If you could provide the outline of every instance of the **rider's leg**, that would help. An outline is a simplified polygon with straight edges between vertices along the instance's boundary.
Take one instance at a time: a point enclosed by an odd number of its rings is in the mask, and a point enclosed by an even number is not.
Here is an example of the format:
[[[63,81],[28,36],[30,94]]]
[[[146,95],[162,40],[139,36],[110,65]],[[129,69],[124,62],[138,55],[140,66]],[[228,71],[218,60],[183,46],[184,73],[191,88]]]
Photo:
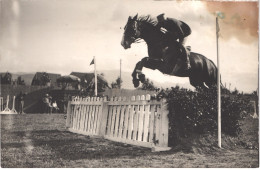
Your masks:
[[[185,70],[187,70],[191,68],[189,59],[187,50],[185,46],[186,40],[187,42],[187,37],[185,37],[181,39],[180,40],[181,47],[180,47],[182,50],[182,55],[183,59],[185,62]]]

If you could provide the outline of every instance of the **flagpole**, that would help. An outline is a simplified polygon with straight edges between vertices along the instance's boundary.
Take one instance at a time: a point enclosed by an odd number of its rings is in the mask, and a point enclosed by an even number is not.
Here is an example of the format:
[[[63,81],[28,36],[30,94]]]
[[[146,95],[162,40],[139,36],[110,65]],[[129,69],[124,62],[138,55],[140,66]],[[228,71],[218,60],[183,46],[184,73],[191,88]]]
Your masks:
[[[119,87],[121,90],[121,58],[120,61],[120,83],[119,81],[120,85]]]
[[[97,78],[96,65],[96,60],[94,55],[94,68],[95,82],[95,96],[97,96]]]
[[[217,92],[218,96],[217,99],[218,97],[218,145],[221,149],[221,96],[220,79],[220,70],[219,53],[219,46],[218,41],[219,35],[219,31],[218,16],[216,18],[216,37],[217,53],[217,65],[218,69],[217,78],[217,84],[218,88]]]

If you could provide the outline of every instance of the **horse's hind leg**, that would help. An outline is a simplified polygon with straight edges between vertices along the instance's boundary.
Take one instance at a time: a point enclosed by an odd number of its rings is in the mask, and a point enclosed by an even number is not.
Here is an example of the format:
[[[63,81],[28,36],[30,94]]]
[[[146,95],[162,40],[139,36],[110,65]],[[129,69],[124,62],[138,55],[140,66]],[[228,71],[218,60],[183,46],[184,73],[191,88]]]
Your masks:
[[[197,79],[195,78],[189,77],[190,84],[197,89],[197,88],[199,85],[199,83]]]
[[[217,85],[217,81],[215,77],[211,77],[207,80],[206,80],[205,84],[210,88],[216,87]]]
[[[204,82],[201,81],[195,78],[191,78],[190,76],[189,81],[190,79],[190,84],[198,90],[199,89],[201,89],[204,90],[209,88],[206,86],[205,86]]]
[[[194,87],[196,88],[197,84],[193,81],[192,81],[190,77],[189,81],[190,79],[190,84]]]
[[[210,88],[204,83],[206,82],[200,82],[199,87],[200,87],[204,90],[208,90]]]
[[[214,86],[213,83],[209,82],[205,82],[206,85],[210,88],[212,88]]]

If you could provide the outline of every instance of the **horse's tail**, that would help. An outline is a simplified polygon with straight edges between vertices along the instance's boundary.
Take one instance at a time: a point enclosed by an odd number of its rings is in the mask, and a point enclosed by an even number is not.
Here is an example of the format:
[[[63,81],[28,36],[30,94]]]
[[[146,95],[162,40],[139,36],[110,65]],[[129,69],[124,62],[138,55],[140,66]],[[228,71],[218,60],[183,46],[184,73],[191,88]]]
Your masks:
[[[224,84],[223,86],[221,76],[220,74],[220,85],[223,89],[224,88]]]
[[[217,81],[218,77],[218,70],[219,72],[218,68],[212,60],[208,59],[213,65],[215,68],[215,73],[214,78],[215,76],[215,82],[217,86],[218,79]],[[220,85],[223,89],[224,87],[224,86],[222,82],[221,75],[220,73]]]
[[[213,61],[209,60],[212,62],[216,69],[216,76],[215,74],[216,78],[216,85],[218,81],[218,79],[217,81],[218,77],[218,72],[219,70]],[[220,76],[220,85],[223,89],[224,87],[224,86],[222,82],[221,73]]]
[[[215,64],[212,60],[205,57],[207,59],[205,60],[211,61],[209,62],[213,65],[214,71],[213,75],[215,76],[211,77],[214,79],[212,80],[210,80],[214,82],[214,84],[217,84],[218,70],[217,66]],[[207,69],[211,68],[210,67],[209,65]],[[208,72],[210,71],[208,70],[207,70]]]

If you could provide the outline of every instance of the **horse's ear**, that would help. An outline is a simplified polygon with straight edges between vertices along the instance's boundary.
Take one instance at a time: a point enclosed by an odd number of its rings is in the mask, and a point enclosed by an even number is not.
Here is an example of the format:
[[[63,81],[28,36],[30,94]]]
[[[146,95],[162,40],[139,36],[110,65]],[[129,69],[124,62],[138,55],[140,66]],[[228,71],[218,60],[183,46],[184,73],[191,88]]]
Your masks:
[[[129,16],[128,20],[131,20],[131,16]]]
[[[136,20],[138,16],[138,12],[133,18],[135,20]]]

